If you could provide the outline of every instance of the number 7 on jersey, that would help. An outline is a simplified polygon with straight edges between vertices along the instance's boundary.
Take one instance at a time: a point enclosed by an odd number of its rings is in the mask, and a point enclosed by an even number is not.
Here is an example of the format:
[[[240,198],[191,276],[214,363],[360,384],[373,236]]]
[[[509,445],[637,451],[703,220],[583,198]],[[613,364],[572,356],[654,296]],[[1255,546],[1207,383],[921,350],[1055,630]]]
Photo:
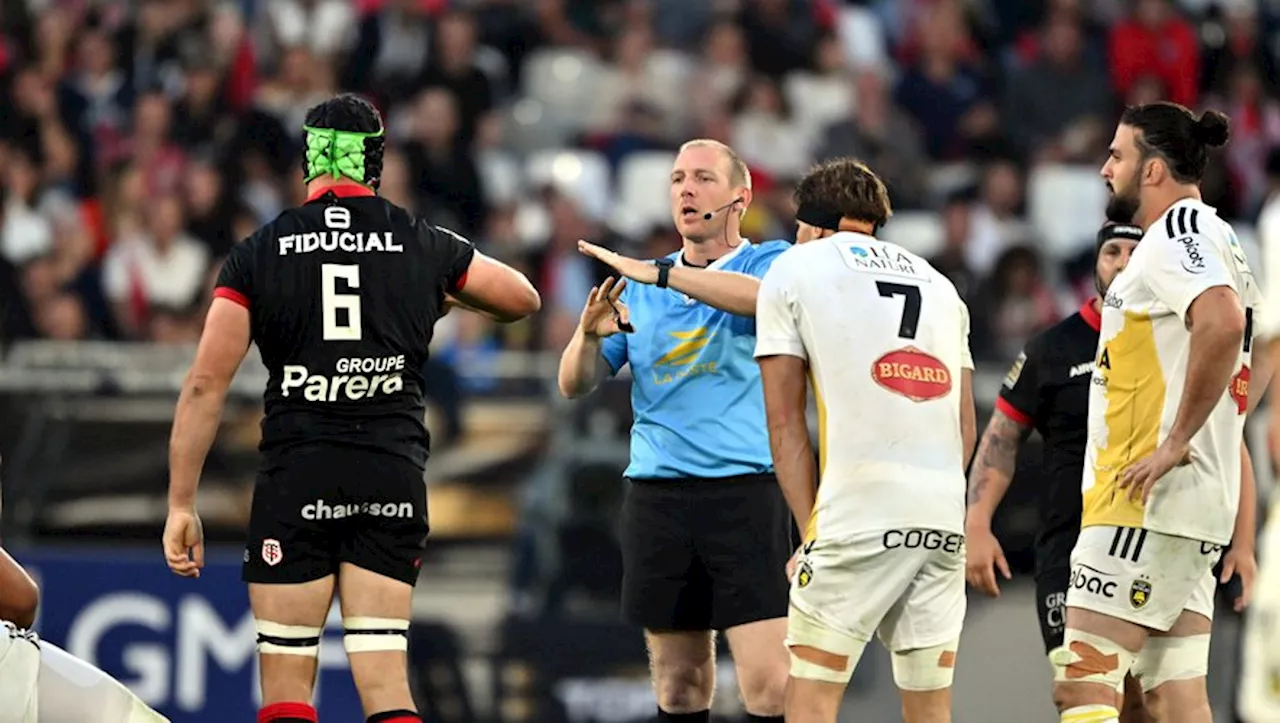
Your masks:
[[[912,339],[916,337],[921,309],[921,294],[918,286],[881,281],[877,281],[876,285],[879,295],[886,298],[897,296],[903,296],[903,310],[898,333],[899,338]]]
[[[359,289],[360,285],[359,265],[349,264],[321,264],[321,296],[323,335],[324,341],[359,341],[362,337],[361,314],[361,301],[358,293],[339,293],[338,288],[338,279],[344,280],[348,288]],[[339,321],[339,310],[345,310],[345,321]]]

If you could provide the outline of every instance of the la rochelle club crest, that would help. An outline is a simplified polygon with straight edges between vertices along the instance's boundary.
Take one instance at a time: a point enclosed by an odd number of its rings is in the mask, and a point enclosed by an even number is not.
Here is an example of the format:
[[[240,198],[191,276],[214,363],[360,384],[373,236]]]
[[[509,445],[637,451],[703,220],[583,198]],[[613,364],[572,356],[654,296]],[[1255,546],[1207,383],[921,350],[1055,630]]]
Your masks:
[[[1138,578],[1132,582],[1129,593],[1129,599],[1131,606],[1135,609],[1141,609],[1146,605],[1150,598],[1152,590],[1152,586],[1149,580],[1145,578]]]

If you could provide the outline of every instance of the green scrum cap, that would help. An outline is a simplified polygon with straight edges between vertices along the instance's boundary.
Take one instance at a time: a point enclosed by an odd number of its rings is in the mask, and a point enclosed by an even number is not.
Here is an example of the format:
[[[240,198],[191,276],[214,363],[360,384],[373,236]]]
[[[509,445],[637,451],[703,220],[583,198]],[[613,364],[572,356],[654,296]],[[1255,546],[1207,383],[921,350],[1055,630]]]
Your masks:
[[[367,140],[384,136],[384,129],[369,133],[304,126],[306,147],[305,153],[306,167],[305,183],[324,175],[329,175],[336,179],[344,177],[361,184],[368,185],[375,179],[369,178],[366,166]]]

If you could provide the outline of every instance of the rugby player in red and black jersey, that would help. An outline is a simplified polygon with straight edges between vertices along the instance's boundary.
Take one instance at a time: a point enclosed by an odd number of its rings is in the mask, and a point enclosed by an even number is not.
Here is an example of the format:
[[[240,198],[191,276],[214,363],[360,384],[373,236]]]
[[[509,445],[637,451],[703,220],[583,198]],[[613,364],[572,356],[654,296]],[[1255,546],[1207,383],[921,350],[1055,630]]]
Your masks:
[[[522,274],[477,252],[469,240],[414,216],[377,195],[384,141],[382,119],[374,107],[355,95],[341,95],[310,108],[305,120],[307,202],[285,212],[234,248],[223,266],[195,360],[180,394],[170,446],[169,516],[164,535],[165,558],[176,574],[198,577],[203,560],[203,538],[194,502],[201,469],[216,432],[226,392],[252,341],[269,371],[258,472],[242,569],[257,626],[263,701],[259,723],[315,723],[311,702],[321,631],[335,592],[340,600],[351,670],[370,723],[420,722],[410,694],[405,661],[411,597],[428,528],[423,470],[429,453],[421,372],[435,323],[453,304],[471,308],[500,321],[516,321],[539,310],[539,294]]]

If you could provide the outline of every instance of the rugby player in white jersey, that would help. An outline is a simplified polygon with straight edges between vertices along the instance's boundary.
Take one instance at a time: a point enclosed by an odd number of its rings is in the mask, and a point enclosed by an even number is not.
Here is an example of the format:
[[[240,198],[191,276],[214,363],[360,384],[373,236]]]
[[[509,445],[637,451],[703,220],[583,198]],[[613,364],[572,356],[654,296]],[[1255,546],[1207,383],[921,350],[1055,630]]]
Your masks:
[[[951,282],[918,256],[873,236],[891,214],[886,188],[864,164],[842,158],[815,168],[796,188],[798,245],[782,255],[763,279],[757,304],[757,356],[761,370],[772,452],[778,479],[805,540],[793,559],[787,643],[792,659],[786,702],[787,723],[834,723],[844,690],[867,643],[876,634],[889,650],[906,723],[950,722],[950,689],[965,610],[965,469],[976,438],[968,312]],[[810,381],[819,407],[819,460],[815,466],[805,414]]]
[[[38,586],[17,561],[0,547],[0,723],[167,723],[167,719],[151,709],[126,687],[96,667],[39,638],[30,628],[35,621],[39,598]]]
[[[1231,227],[1202,201],[1198,186],[1207,164],[1209,148],[1224,145],[1230,134],[1226,117],[1210,110],[1198,118],[1183,106],[1162,102],[1126,108],[1101,173],[1113,194],[1107,210],[1109,219],[1146,229],[1124,272],[1116,277],[1104,298],[1098,352],[1092,382],[1082,492],[1082,528],[1071,558],[1074,583],[1068,591],[1065,645],[1051,654],[1055,676],[1055,698],[1063,723],[1114,723],[1116,694],[1128,672],[1141,684],[1148,711],[1163,723],[1212,723],[1206,681],[1215,584],[1212,571],[1233,536],[1240,499],[1243,425],[1247,409],[1253,320],[1261,299],[1245,256]]]
[[[1242,642],[1242,667],[1238,701],[1238,715],[1247,723],[1270,723],[1280,720],[1280,497],[1272,502],[1260,547],[1262,564],[1257,578],[1252,606],[1246,618]]]

